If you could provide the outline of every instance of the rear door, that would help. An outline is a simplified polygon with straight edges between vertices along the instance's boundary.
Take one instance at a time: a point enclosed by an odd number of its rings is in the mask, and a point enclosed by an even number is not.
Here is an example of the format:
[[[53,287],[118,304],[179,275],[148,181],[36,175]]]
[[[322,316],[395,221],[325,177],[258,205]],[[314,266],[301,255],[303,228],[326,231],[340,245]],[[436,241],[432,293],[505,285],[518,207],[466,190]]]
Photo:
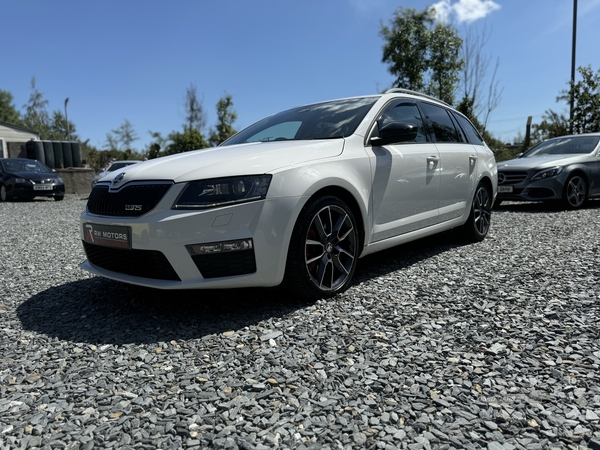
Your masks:
[[[466,137],[446,108],[426,102],[421,102],[421,106],[434,136],[436,146],[440,155],[440,190],[439,213],[441,222],[461,217],[470,205],[470,197],[476,180],[474,175],[477,159],[477,152],[473,145],[466,142]]]

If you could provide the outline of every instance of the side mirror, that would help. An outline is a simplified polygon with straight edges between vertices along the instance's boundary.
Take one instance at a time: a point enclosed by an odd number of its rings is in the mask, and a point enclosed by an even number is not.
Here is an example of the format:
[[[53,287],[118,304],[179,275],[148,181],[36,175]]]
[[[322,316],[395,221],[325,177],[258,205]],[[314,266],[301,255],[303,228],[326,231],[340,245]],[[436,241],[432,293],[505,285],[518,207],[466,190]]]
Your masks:
[[[380,137],[375,137],[370,140],[371,145],[376,146],[386,145],[398,143],[414,141],[418,134],[418,127],[405,123],[390,123],[380,129]]]

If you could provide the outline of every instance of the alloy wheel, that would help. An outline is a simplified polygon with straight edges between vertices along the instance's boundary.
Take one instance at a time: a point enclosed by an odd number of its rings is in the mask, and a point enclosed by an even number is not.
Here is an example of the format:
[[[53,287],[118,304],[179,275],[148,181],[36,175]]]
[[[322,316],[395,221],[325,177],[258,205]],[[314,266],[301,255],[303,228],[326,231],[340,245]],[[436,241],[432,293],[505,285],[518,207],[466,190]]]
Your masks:
[[[355,261],[358,236],[352,220],[349,215],[342,207],[335,205],[328,205],[319,210],[311,220],[305,240],[305,264],[310,277],[315,286],[322,291],[335,291],[345,284],[352,274]]]
[[[571,208],[577,208],[581,206],[585,201],[587,192],[587,188],[585,180],[581,177],[576,175],[569,179],[567,183],[566,192],[567,201]]]
[[[477,232],[478,233],[483,236],[487,235],[490,227],[491,219],[491,199],[488,190],[484,185],[480,185],[477,190],[476,194],[473,201],[473,210],[474,226]]]

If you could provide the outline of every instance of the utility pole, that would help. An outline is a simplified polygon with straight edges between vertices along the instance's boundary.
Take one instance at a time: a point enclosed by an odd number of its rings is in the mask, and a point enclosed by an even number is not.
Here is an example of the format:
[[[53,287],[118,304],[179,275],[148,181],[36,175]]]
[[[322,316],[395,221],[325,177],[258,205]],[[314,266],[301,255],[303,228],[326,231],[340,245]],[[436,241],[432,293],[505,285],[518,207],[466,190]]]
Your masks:
[[[70,98],[66,98],[64,104],[65,113],[65,117],[67,133],[67,140],[70,141],[70,132],[68,119],[67,112],[67,106],[69,99]]]
[[[571,75],[570,86],[570,113],[569,128],[570,134],[573,134],[574,104],[574,89],[575,77],[576,55],[576,39],[577,17],[577,0],[573,0],[573,14],[572,47]]]

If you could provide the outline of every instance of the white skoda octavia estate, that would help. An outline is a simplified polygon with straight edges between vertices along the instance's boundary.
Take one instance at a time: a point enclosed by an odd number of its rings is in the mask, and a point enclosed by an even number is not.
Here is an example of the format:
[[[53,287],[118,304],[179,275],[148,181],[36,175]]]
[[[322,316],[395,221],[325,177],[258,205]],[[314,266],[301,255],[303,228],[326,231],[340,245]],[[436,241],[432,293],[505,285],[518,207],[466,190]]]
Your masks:
[[[200,289],[287,286],[291,291],[310,299],[330,297],[349,288],[359,257],[456,227],[471,241],[483,241],[490,228],[491,209],[497,192],[497,171],[494,156],[470,121],[450,106],[430,96],[402,89],[392,89],[384,94],[342,99],[296,107],[267,117],[240,132],[218,147],[183,153],[139,163],[108,175],[94,186],[81,219],[81,237],[87,258],[81,267],[96,274],[122,282],[162,289]]]

